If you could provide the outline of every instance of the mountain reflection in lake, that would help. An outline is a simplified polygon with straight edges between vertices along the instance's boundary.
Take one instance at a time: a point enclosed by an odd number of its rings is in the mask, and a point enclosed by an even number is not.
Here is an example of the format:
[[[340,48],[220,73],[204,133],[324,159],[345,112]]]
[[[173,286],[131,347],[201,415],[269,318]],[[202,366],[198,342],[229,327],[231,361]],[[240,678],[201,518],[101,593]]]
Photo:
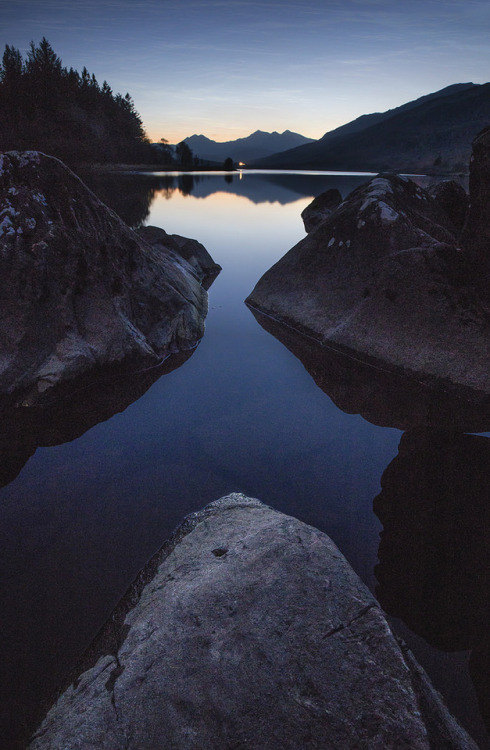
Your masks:
[[[91,187],[131,224],[149,223],[200,240],[224,269],[209,291],[210,307],[204,339],[188,360],[158,379],[118,395],[109,383],[107,392],[36,421],[33,428],[18,421],[6,422],[0,446],[11,468],[2,474],[0,535],[1,562],[2,712],[1,738],[6,747],[28,734],[40,706],[105,620],[132,579],[184,515],[229,492],[240,490],[322,529],[331,536],[366,583],[375,590],[380,524],[373,511],[373,499],[379,495],[381,477],[397,454],[402,430],[414,431],[427,424],[427,415],[453,413],[459,432],[487,430],[483,414],[471,406],[471,423],[463,405],[439,404],[411,383],[407,391],[383,378],[373,383],[365,372],[339,360],[321,370],[302,352],[263,329],[243,303],[260,276],[305,234],[299,214],[315,194],[337,186],[344,196],[367,178],[361,176],[224,174],[210,175],[112,176],[104,188],[99,177]],[[479,695],[484,695],[488,649],[483,634],[489,580],[478,573],[479,589],[471,582],[456,646],[466,650],[452,654],[439,650],[448,644],[419,624],[428,601],[423,560],[412,567],[410,591],[399,600],[399,572],[388,539],[400,536],[395,510],[390,517],[385,507],[404,510],[410,483],[395,477],[384,489],[375,505],[385,527],[377,573],[382,601],[420,635],[413,635],[400,620],[396,623],[459,717],[487,748],[468,669],[469,649],[472,653],[471,675]],[[456,593],[464,592],[465,579],[475,574],[467,557],[462,555]],[[459,545],[482,551],[481,537],[466,526]],[[431,540],[423,530],[413,542],[413,556]],[[448,610],[427,611],[428,623],[443,621]],[[459,465],[455,449],[447,452],[444,465]],[[472,512],[482,518],[483,504],[476,498]],[[455,546],[454,525],[449,524],[448,546]],[[444,513],[437,537],[444,540]],[[435,549],[424,559],[439,560]],[[416,513],[412,524],[422,528]]]

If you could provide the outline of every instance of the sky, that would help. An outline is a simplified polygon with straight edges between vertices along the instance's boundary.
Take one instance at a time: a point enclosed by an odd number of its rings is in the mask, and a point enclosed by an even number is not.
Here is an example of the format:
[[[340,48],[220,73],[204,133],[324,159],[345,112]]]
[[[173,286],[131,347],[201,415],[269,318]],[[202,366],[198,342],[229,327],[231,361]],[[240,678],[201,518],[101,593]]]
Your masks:
[[[384,111],[457,82],[485,83],[490,80],[490,0],[481,0],[255,0],[0,0],[0,53],[8,43],[26,55],[31,39],[37,44],[44,35],[67,67],[86,68],[102,83],[106,79],[115,92],[130,93],[150,139],[175,143],[192,134],[203,134],[219,142],[246,136],[257,129],[282,132],[285,128],[315,138],[365,113]]]

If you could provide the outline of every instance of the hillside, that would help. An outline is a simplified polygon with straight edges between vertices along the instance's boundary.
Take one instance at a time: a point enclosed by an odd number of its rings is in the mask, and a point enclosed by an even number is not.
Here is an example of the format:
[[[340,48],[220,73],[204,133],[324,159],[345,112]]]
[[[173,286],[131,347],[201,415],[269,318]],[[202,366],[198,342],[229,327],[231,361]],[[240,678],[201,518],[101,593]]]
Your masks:
[[[245,163],[313,142],[313,140],[302,135],[287,130],[282,133],[274,132],[270,133],[258,130],[249,136],[226,142],[217,142],[202,135],[192,135],[184,140],[192,150],[193,154],[199,158],[211,161],[222,162],[230,156],[236,163],[240,161]]]
[[[490,123],[490,83],[480,85],[472,84],[457,84],[386,112],[363,116],[335,130],[325,134],[320,140],[255,162],[253,166],[275,168],[319,168],[329,170],[349,170],[442,173],[467,170],[473,137],[484,127]]]

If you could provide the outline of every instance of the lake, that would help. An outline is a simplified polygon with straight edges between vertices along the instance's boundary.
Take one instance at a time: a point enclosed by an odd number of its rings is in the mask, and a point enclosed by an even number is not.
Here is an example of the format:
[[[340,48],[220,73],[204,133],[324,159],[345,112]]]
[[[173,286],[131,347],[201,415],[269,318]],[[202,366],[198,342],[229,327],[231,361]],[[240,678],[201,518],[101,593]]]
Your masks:
[[[40,708],[96,633],[139,570],[187,514],[232,491],[241,491],[327,532],[391,615],[394,628],[409,644],[452,710],[484,749],[490,747],[481,714],[489,721],[489,515],[490,457],[487,428],[476,413],[448,425],[436,409],[429,423],[421,427],[418,415],[427,410],[426,395],[415,386],[367,371],[360,364],[329,354],[322,355],[253,314],[243,302],[262,274],[305,234],[300,214],[314,196],[334,186],[345,196],[369,177],[359,174],[243,172],[219,173],[91,176],[90,186],[131,224],[147,223],[201,241],[223,269],[209,290],[209,310],[204,338],[190,356],[171,358],[162,368],[80,393],[74,405],[64,403],[42,418],[5,420],[0,429],[1,582],[2,692],[2,736],[10,747],[22,747]],[[440,414],[452,413],[453,405],[442,404]]]

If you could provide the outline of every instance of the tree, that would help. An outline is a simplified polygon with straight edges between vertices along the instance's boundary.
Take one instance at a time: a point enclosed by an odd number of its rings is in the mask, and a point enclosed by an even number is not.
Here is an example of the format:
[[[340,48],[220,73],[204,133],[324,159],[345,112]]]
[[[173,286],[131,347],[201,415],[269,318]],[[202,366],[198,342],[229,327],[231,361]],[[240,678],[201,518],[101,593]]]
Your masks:
[[[225,170],[229,171],[233,171],[234,169],[234,165],[233,160],[231,157],[227,157],[224,162],[223,167]]]
[[[31,40],[26,63],[26,69],[27,73],[42,77],[60,78],[63,70],[61,60],[56,54],[45,37],[44,37],[37,48]]]
[[[193,155],[192,151],[184,139],[176,147],[176,152],[177,158],[182,168],[191,168],[193,164]]]
[[[158,155],[159,163],[166,165],[171,165],[174,160],[172,150],[168,143],[168,140],[162,137],[159,142],[155,147],[157,151]]]
[[[24,70],[23,60],[20,51],[12,46],[6,45],[0,68],[0,83],[9,85],[19,82]]]

